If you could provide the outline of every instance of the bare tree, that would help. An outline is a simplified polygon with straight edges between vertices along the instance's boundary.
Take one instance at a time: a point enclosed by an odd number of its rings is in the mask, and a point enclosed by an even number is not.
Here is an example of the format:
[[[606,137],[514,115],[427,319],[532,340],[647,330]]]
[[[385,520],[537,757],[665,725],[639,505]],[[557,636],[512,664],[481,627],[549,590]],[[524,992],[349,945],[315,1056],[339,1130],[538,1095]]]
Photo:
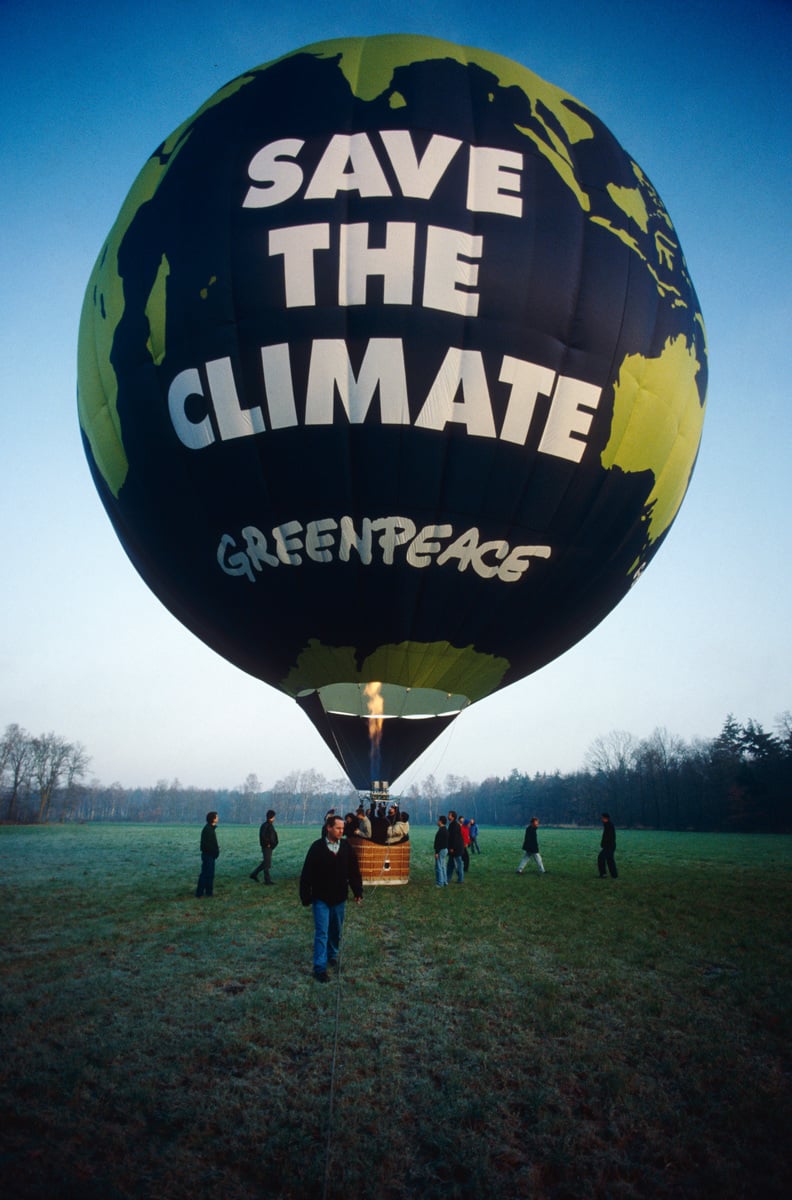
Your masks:
[[[440,797],[440,791],[436,780],[433,774],[429,774],[423,781],[421,788],[421,792],[427,807],[427,815],[429,824],[434,824],[439,813],[438,808]]]
[[[74,743],[69,748],[65,766],[64,791],[64,817],[72,808],[76,800],[78,788],[86,776],[91,759],[82,744]]]
[[[792,752],[792,712],[787,710],[781,714],[776,718],[776,727],[778,739],[784,752],[788,754]]]
[[[586,755],[586,765],[597,777],[603,791],[603,802],[617,814],[616,819],[624,822],[629,819],[630,801],[630,775],[635,763],[637,744],[633,735],[625,731],[613,731],[607,735],[599,737],[593,742]]]
[[[641,799],[640,814],[630,814],[644,824],[653,824],[657,826],[670,821],[676,828],[684,824],[680,806],[680,766],[686,755],[686,748],[683,741],[663,728],[656,728],[649,738],[643,740],[635,750],[633,758]]]
[[[51,732],[34,738],[31,742],[32,758],[32,780],[39,797],[38,822],[43,823],[47,821],[54,794],[66,772],[68,759],[71,748],[65,738]]]
[[[32,757],[31,736],[15,722],[7,726],[0,747],[0,781],[9,788],[8,795],[6,820],[11,822],[17,819],[17,806],[20,795],[29,786],[29,771]]]
[[[608,734],[597,737],[590,747],[586,755],[586,766],[591,770],[608,774],[627,771],[633,764],[637,746],[633,735],[625,731],[614,730]]]
[[[234,804],[234,818],[238,823],[247,824],[253,823],[261,806],[261,795],[262,789],[258,776],[254,773],[250,773],[237,791]]]
[[[292,808],[292,801],[296,802],[300,822],[304,825],[309,822],[309,810],[315,810],[316,798],[327,791],[327,780],[318,772],[312,768],[304,771],[294,771],[281,780],[277,781],[272,790],[273,807],[284,813]],[[311,811],[311,819],[316,819],[316,811]]]

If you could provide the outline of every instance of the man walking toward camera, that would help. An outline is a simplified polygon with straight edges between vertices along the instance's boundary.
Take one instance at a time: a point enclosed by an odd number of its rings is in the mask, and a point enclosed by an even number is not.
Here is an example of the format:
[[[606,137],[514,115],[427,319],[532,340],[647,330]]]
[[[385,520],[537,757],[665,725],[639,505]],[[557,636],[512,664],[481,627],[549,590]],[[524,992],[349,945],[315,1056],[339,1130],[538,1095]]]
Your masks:
[[[356,857],[349,843],[344,837],[344,819],[331,814],[326,818],[323,835],[310,846],[305,859],[300,879],[299,889],[301,904],[312,907],[314,923],[313,968],[314,978],[319,982],[328,982],[327,966],[337,967],[347,897],[351,889],[356,904],[362,900],[362,878]]]
[[[251,880],[258,881],[258,876],[263,870],[265,885],[273,885],[270,873],[273,850],[278,846],[278,835],[274,826],[274,821],[276,814],[274,810],[268,810],[265,822],[260,826],[259,838],[262,855],[262,861],[250,875]]]

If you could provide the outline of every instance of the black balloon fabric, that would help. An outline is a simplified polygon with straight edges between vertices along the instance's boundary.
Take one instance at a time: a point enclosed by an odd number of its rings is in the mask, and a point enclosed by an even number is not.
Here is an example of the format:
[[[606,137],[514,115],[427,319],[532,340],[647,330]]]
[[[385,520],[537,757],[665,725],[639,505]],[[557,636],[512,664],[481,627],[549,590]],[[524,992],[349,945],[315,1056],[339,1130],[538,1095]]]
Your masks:
[[[136,181],[97,261],[85,298],[79,345],[79,408],[85,448],[98,491],[130,560],[163,603],[194,633],[235,665],[299,700],[356,786],[400,773],[457,711],[551,662],[595,627],[623,597],[660,547],[684,498],[699,447],[706,389],[706,343],[700,310],[672,223],[646,175],[587,108],[518,64],[484,51],[413,36],[352,39],[307,47],[234,80],[158,147]],[[372,720],[381,716],[375,762],[362,752]]]

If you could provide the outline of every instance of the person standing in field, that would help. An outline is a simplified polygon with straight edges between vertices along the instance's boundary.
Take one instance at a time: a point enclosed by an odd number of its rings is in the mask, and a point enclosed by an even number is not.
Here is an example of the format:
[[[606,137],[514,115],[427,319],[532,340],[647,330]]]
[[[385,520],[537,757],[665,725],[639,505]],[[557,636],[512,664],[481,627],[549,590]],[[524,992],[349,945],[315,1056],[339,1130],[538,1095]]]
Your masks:
[[[529,859],[533,859],[540,875],[546,873],[538,845],[538,833],[539,819],[533,816],[526,828],[522,849],[523,853],[516,874],[522,874]]]
[[[613,879],[618,878],[618,872],[615,862],[616,836],[615,828],[607,812],[602,812],[601,817],[603,828],[600,852],[598,856],[598,870],[600,878],[605,878],[607,869]]]
[[[274,826],[274,820],[277,813],[273,810],[267,810],[265,822],[260,826],[259,839],[262,855],[262,860],[258,867],[251,873],[250,878],[257,882],[259,875],[263,870],[265,886],[274,884],[270,874],[273,850],[278,846],[278,835]]]
[[[340,816],[328,816],[322,837],[312,843],[307,853],[301,873],[299,888],[300,899],[303,906],[312,908],[314,922],[313,977],[320,982],[328,982],[327,966],[337,967],[347,897],[351,889],[356,904],[362,900],[362,879],[356,856],[344,835],[344,819]]]
[[[448,818],[448,870],[449,882],[456,869],[458,885],[464,882],[464,860],[465,844],[456,811],[449,809]]]
[[[218,821],[218,815],[216,811],[211,811],[206,814],[206,823],[202,831],[200,840],[201,868],[196,890],[196,898],[213,897],[213,890],[216,860],[219,856],[219,847],[216,832],[216,828]]]
[[[443,887],[448,885],[447,871],[448,853],[448,841],[447,818],[442,814],[437,821],[438,828],[434,841],[434,851],[436,886]]]
[[[465,871],[469,871],[470,865],[469,847],[470,843],[470,833],[469,828],[470,822],[465,817],[459,816],[458,821],[464,845],[462,857]]]
[[[478,842],[478,826],[475,818],[471,818],[469,822],[470,845],[469,849],[471,854],[473,853],[480,854],[481,852]]]

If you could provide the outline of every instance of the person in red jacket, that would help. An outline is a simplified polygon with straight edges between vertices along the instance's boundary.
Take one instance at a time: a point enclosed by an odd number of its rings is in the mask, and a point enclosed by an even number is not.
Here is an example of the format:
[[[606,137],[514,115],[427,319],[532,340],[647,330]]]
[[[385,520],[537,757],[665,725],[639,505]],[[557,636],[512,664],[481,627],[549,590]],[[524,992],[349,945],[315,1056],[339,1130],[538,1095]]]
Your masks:
[[[469,870],[470,865],[469,848],[471,840],[470,827],[470,821],[461,816],[458,818],[464,846],[463,853],[463,861],[465,872]]]
[[[344,835],[344,818],[336,815],[327,815],[323,836],[312,843],[308,850],[300,877],[299,892],[303,906],[312,908],[314,921],[313,967],[314,978],[320,982],[328,982],[328,966],[337,967],[347,898],[350,889],[357,904],[362,900],[362,879],[356,856]]]

